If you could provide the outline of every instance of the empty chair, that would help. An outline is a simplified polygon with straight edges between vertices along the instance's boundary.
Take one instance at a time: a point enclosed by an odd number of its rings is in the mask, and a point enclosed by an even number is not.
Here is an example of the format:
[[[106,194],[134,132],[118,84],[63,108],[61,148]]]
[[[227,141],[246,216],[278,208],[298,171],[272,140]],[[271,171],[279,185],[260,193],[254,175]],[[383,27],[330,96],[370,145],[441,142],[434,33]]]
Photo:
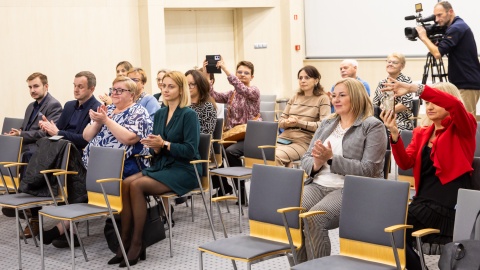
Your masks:
[[[40,236],[41,264],[42,269],[45,269],[44,260],[43,229],[43,218],[46,217],[70,222],[70,228],[74,228],[72,223],[104,216],[110,217],[115,230],[120,247],[127,266],[130,267],[127,258],[113,214],[119,214],[122,210],[122,196],[121,191],[123,167],[125,154],[125,150],[116,148],[98,147],[93,146],[91,149],[86,178],[86,187],[88,195],[88,203],[71,204],[59,206],[48,206],[39,211]],[[70,241],[72,268],[75,269],[75,254],[73,241]],[[66,171],[54,173],[55,176],[72,173]],[[74,230],[70,229],[70,239],[74,239]]]
[[[231,259],[236,270],[235,260],[247,262],[247,269],[251,269],[251,264],[276,256],[295,252],[302,244],[302,235],[301,224],[298,214],[300,210],[303,186],[303,170],[254,164],[252,172],[249,215],[250,235],[228,238],[225,226],[222,221],[224,232],[226,238],[203,244],[199,247],[200,253],[200,269],[203,269],[203,252],[225,258]],[[218,202],[225,198],[215,198],[220,217],[221,213]],[[213,266],[205,268],[213,269]]]
[[[464,189],[459,189],[458,194],[453,235],[453,242],[461,240],[474,239],[480,240],[480,219],[480,191]],[[422,269],[427,269],[424,260],[421,237],[434,233],[439,233],[439,230],[435,229],[423,229],[412,233],[412,236],[416,237],[417,245],[417,249],[419,250]],[[476,228],[473,227],[476,223]]]
[[[260,95],[260,102],[276,102],[276,100],[277,96],[275,95]]]
[[[244,143],[244,167],[227,167],[215,169],[211,171],[211,175],[216,175],[220,177],[225,177],[236,178],[238,182],[238,186],[240,186],[240,180],[245,179],[249,179],[251,176],[253,164],[257,164],[260,163],[274,165],[275,163],[275,152],[278,130],[278,122],[256,121],[248,121],[247,126]],[[240,232],[241,230],[241,226],[242,196],[238,196],[239,204],[239,214]],[[233,141],[227,142],[226,140],[221,143],[236,143]],[[223,148],[224,155],[226,156],[225,149]]]
[[[405,229],[412,226],[405,225],[406,219],[409,187],[408,183],[395,181],[388,181],[372,178],[346,175],[345,180],[339,230],[340,246],[340,254],[314,259],[292,267],[295,270],[326,269],[332,270],[337,269],[405,269]],[[308,212],[300,215],[306,218],[311,214]],[[308,234],[305,239],[309,239]]]
[[[265,102],[261,101],[260,104],[260,111],[275,111],[275,107],[276,103],[274,102]]]
[[[10,136],[0,135],[0,175],[1,179],[0,184],[0,192],[3,193],[16,192],[19,185],[19,166],[13,166],[13,172],[12,167],[8,164],[15,163],[20,163],[22,144],[23,138],[18,136]]]
[[[58,191],[54,193],[51,185],[47,176],[49,174],[61,171],[65,171],[68,167],[68,158],[70,151],[70,143],[67,143],[64,151],[62,157],[61,167],[57,169],[46,170],[39,172],[43,174],[51,194],[51,197],[42,197],[31,195],[27,193],[17,193],[0,196],[0,207],[7,207],[15,209],[16,217],[16,224],[21,224],[19,218],[19,210],[23,211],[24,216],[26,216],[25,209],[30,209],[36,207],[54,204],[57,205],[58,202],[66,202],[65,187],[65,176],[57,176]],[[18,257],[19,269],[22,269],[21,258],[21,248],[20,241],[18,241]],[[20,230],[21,226],[15,226],[17,229],[17,235],[22,235],[23,231]],[[32,231],[31,225],[26,218],[27,227]],[[38,246],[36,237],[33,237],[35,245]],[[12,163],[12,165],[20,165],[24,163]],[[26,237],[25,239],[24,238],[26,244]]]
[[[8,133],[12,128],[16,129],[20,129],[22,126],[24,119],[22,118],[15,118],[5,117],[4,120],[2,128],[2,133],[0,134]]]
[[[263,121],[268,121],[272,122],[276,121],[276,115],[275,111],[260,111],[260,114]]]

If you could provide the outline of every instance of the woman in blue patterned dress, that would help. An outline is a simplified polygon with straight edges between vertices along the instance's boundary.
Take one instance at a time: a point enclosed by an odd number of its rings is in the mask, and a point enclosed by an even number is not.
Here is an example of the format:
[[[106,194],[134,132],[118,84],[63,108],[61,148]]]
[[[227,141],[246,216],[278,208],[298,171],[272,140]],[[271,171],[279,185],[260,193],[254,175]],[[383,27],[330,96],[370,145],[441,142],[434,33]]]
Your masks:
[[[112,96],[113,104],[107,107],[103,105],[98,108],[97,111],[90,110],[91,124],[86,127],[82,135],[89,143],[84,150],[83,158],[84,166],[87,167],[91,147],[96,146],[116,148],[124,148],[126,152],[123,175],[124,178],[139,172],[140,170],[134,156],[136,154],[148,154],[148,150],[140,143],[140,139],[145,138],[152,132],[152,122],[147,111],[143,106],[136,104],[134,100],[136,88],[136,83],[126,76],[119,76],[113,81]],[[148,164],[146,160],[142,160],[141,166],[145,168]]]

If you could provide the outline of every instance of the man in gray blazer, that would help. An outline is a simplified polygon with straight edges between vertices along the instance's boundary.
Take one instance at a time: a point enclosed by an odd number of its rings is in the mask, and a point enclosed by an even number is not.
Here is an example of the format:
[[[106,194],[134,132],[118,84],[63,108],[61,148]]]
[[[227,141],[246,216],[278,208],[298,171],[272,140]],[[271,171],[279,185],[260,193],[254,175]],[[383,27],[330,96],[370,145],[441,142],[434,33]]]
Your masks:
[[[39,121],[42,120],[42,115],[56,122],[60,117],[62,110],[62,106],[53,96],[48,93],[48,80],[46,75],[37,72],[30,75],[27,80],[30,95],[35,101],[29,104],[26,110],[23,123],[21,129],[16,129],[12,128],[10,132],[4,135],[19,136],[23,137],[22,156],[23,156],[22,161],[27,162],[36,149],[36,141],[41,138],[46,136],[46,132],[42,130],[39,125]]]

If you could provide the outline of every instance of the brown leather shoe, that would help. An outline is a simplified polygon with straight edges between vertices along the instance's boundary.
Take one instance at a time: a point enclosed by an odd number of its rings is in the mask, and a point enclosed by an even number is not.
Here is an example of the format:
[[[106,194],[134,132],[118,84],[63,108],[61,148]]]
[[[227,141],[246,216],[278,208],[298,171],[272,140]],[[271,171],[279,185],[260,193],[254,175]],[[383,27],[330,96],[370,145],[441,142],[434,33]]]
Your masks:
[[[33,232],[33,235],[28,226],[24,229],[24,234],[26,238],[32,238],[32,235],[37,236],[39,233],[39,220],[36,218],[31,218],[29,222]]]

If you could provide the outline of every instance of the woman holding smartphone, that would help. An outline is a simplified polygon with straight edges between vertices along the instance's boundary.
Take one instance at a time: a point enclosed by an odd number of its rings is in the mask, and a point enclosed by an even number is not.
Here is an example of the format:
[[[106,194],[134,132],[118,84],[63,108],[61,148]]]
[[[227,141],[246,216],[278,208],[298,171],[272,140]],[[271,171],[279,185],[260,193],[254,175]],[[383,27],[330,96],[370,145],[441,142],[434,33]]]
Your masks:
[[[409,119],[413,116],[412,111],[413,104],[412,101],[413,97],[411,93],[410,93],[403,96],[395,97],[393,106],[397,115],[397,125],[400,130],[414,130],[413,122]],[[387,57],[386,64],[386,69],[388,76],[401,82],[412,83],[411,78],[401,73],[402,70],[405,66],[405,56],[400,53],[392,53]],[[387,111],[391,108],[384,108],[387,107],[391,107],[388,105],[389,94],[381,92],[384,83],[388,82],[388,78],[380,81],[377,88],[376,88],[373,100],[373,105],[378,107],[381,111],[385,110]],[[377,116],[381,113],[375,114]]]

